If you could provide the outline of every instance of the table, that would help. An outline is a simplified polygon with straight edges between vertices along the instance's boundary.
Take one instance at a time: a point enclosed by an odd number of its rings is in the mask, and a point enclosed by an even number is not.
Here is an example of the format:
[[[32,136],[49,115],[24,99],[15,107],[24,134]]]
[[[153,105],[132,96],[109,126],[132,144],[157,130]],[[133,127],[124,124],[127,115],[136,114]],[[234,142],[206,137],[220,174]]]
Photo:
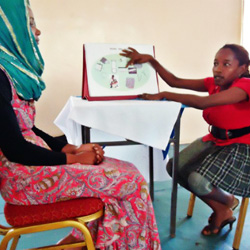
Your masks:
[[[116,101],[88,101],[84,100],[80,97],[75,97],[71,96],[62,110],[55,120],[55,124],[63,131],[69,143],[77,145],[91,141],[90,134],[90,128],[98,129],[108,133],[120,136],[126,139],[125,141],[113,142],[98,142],[106,146],[141,144],[149,146],[149,153],[150,193],[153,200],[154,196],[153,188],[153,148],[165,150],[169,142],[174,144],[174,169],[172,179],[171,210],[170,233],[171,237],[175,236],[176,219],[177,187],[177,177],[176,172],[178,163],[181,107],[180,103],[165,101],[124,100]],[[170,137],[174,127],[174,136]]]

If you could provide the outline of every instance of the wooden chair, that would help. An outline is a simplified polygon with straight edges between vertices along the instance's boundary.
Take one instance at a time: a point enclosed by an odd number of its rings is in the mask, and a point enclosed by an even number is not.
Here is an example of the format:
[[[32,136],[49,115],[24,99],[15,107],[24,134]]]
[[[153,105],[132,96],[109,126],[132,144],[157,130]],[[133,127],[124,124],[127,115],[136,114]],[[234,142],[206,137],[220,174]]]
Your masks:
[[[20,237],[25,234],[29,234],[51,230],[69,227],[75,228],[81,231],[84,236],[85,240],[80,242],[62,245],[52,245],[39,248],[31,248],[34,249],[66,249],[72,247],[82,247],[86,246],[88,250],[93,250],[95,249],[93,241],[87,225],[88,222],[98,219],[103,215],[103,210],[104,204],[99,198],[80,198],[78,199],[68,200],[50,204],[38,205],[14,205],[7,203],[5,205],[4,212],[6,220],[12,226],[8,227],[0,225],[0,234],[4,236],[0,244],[0,249],[3,250],[7,249],[9,241],[13,239],[10,249],[12,250],[16,249]]]
[[[234,250],[239,250],[240,243],[242,234],[247,210],[249,201],[249,198],[242,198],[237,224],[237,225],[234,238],[233,247]],[[192,193],[191,192],[189,203],[187,214],[187,217],[192,218],[195,201],[196,196]]]

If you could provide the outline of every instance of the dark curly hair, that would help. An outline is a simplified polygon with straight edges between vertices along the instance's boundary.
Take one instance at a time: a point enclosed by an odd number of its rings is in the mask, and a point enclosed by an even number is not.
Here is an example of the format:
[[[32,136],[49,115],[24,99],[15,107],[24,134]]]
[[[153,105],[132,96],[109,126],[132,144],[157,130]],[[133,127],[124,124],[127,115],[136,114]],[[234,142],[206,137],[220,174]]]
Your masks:
[[[236,58],[239,62],[239,65],[247,65],[248,68],[250,64],[249,55],[248,51],[242,46],[235,44],[226,44],[220,49],[230,49],[234,54]],[[241,75],[241,77],[245,77],[250,78],[249,67],[245,73]]]

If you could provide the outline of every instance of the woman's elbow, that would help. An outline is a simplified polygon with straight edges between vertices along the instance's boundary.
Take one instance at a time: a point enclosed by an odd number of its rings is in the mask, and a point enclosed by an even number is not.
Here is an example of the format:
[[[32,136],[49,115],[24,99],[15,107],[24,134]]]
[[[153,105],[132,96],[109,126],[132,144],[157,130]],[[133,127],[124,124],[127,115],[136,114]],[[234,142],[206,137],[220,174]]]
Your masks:
[[[207,105],[200,103],[198,103],[193,106],[193,107],[200,110],[203,110],[207,108]]]
[[[17,163],[20,161],[18,160],[19,158],[17,154],[9,153],[10,152],[6,153],[3,152],[4,156],[6,157],[8,161]]]
[[[11,162],[20,163],[22,164],[23,162],[23,157],[22,153],[17,150],[16,151],[13,147],[13,149],[9,150],[11,149],[6,150],[2,149],[2,151],[4,155],[7,159],[7,160]]]
[[[194,97],[192,105],[189,105],[197,109],[202,110],[203,110],[211,106],[204,98],[199,98],[195,99]]]

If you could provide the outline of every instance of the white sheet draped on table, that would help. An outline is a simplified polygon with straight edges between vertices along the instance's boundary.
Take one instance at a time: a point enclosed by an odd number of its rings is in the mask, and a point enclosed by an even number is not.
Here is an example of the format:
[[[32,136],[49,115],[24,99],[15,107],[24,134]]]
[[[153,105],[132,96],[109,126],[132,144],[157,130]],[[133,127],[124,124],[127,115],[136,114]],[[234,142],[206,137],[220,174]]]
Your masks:
[[[88,101],[84,100],[80,97],[70,97],[66,104],[54,122],[62,131],[66,135],[68,142],[76,145],[80,145],[82,141],[81,132],[81,124],[113,135],[119,136],[158,149],[165,150],[175,123],[181,108],[181,104],[176,102],[162,101],[127,100],[113,101]]]

